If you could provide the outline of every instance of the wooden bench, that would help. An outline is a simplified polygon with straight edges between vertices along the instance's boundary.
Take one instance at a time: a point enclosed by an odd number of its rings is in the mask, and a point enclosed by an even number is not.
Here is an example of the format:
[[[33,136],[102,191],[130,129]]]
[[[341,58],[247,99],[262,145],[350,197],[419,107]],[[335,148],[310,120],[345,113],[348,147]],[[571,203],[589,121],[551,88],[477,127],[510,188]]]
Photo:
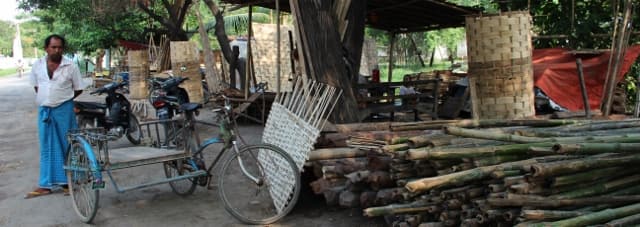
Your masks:
[[[431,104],[431,107],[426,110],[421,111],[427,113],[434,119],[437,119],[439,90],[441,79],[437,79],[411,81],[411,83],[415,88],[419,85],[433,85],[431,90],[418,91],[421,93],[402,95],[396,95],[396,88],[398,88],[404,84],[404,82],[389,82],[379,83],[359,84],[355,86],[355,91],[357,92],[363,89],[368,90],[368,96],[358,95],[356,99],[359,104],[360,114],[360,118],[361,120],[373,113],[390,113],[391,120],[394,121],[394,112],[399,112],[414,111],[414,120],[418,120],[418,109],[416,108],[419,103],[424,103]],[[409,103],[402,102],[399,106],[396,102],[397,99],[404,100],[417,100],[417,102]]]

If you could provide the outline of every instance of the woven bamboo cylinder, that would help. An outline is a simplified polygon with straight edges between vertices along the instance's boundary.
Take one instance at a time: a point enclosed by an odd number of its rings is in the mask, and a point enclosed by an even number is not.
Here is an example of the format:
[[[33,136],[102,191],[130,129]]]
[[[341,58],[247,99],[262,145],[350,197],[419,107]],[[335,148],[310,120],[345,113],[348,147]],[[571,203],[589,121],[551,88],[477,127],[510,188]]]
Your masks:
[[[199,61],[200,55],[196,47],[193,43],[186,41],[172,41],[170,44],[170,51],[172,71],[174,76],[188,77],[189,79],[180,85],[188,92],[190,102],[199,103],[203,103],[202,77],[200,73],[200,65]]]
[[[469,78],[473,112],[474,119],[516,119],[535,116],[533,85],[532,50],[531,39],[531,17],[528,12],[515,11],[498,15],[484,16],[472,16],[466,17],[466,24],[469,65]]]
[[[149,58],[147,50],[132,50],[128,52],[129,76],[129,89],[130,93],[129,95],[130,99],[146,99],[148,90],[147,87],[147,82],[146,80],[149,75]]]

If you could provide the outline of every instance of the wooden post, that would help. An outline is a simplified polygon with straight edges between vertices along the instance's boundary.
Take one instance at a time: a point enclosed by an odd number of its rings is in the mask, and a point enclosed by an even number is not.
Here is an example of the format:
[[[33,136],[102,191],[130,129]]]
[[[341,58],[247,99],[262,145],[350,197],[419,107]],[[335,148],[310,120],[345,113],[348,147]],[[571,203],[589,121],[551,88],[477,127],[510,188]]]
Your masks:
[[[281,44],[280,29],[280,2],[281,1],[277,0],[275,1],[276,7],[276,54],[277,52],[276,59],[276,94],[279,95],[281,91],[281,67],[280,56],[281,52],[280,48]],[[258,82],[253,81],[256,83]]]
[[[582,62],[581,58],[577,58],[576,61],[578,72],[578,76],[579,78],[581,91],[584,105],[584,109],[586,116],[587,119],[591,119],[590,106],[589,104],[585,81],[583,73]]]
[[[394,32],[393,32],[389,35],[391,36],[388,56],[389,60],[388,71],[388,82],[391,82],[392,78],[393,64],[393,53],[395,42],[396,37],[396,33]]]
[[[252,32],[252,5],[249,5],[249,10],[248,14],[249,20],[248,28],[247,47],[247,52],[245,61],[245,69],[244,86],[244,90],[245,100],[248,99],[249,95],[249,81],[251,77],[252,71],[252,66],[251,62],[252,54],[251,46]]]

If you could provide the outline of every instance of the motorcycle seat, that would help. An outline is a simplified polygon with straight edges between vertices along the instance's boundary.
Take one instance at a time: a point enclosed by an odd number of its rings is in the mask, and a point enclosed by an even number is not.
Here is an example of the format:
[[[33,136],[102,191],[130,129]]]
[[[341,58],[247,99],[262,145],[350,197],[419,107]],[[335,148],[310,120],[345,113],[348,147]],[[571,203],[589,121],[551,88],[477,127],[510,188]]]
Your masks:
[[[180,108],[183,111],[194,111],[202,107],[202,105],[198,103],[185,103],[181,105]]]
[[[78,101],[74,102],[77,108],[85,110],[90,109],[107,109],[107,105],[103,103],[91,102],[76,102]]]

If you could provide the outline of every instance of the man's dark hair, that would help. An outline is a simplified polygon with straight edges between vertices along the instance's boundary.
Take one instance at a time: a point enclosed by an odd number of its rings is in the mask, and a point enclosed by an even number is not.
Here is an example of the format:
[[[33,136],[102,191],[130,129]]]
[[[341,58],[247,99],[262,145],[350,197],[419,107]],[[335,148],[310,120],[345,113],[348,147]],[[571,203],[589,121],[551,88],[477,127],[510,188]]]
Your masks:
[[[65,47],[66,49],[66,42],[65,38],[61,36],[56,34],[52,34],[45,38],[45,46],[43,47],[47,48],[50,44],[52,38],[58,39],[61,40],[63,50]]]

